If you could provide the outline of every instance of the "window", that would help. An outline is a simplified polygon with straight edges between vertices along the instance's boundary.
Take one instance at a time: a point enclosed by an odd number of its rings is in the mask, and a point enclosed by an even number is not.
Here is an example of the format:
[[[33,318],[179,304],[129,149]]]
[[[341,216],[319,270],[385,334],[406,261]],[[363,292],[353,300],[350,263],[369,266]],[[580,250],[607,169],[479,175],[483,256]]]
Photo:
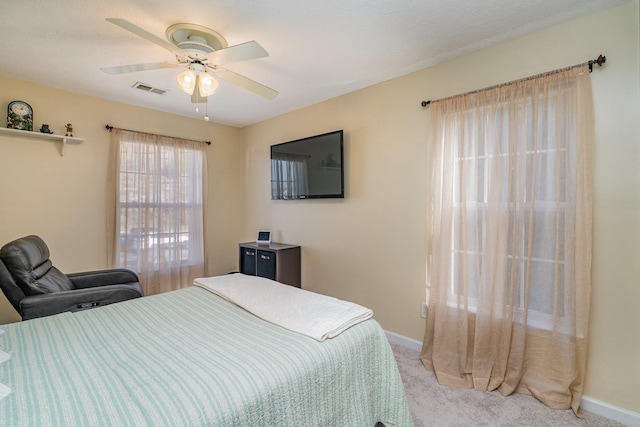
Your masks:
[[[117,183],[115,205],[115,239],[113,259],[115,265],[133,270],[151,282],[161,277],[172,285],[162,283],[152,289],[151,293],[179,288],[189,285],[194,277],[204,275],[204,202],[203,183],[206,178],[205,153],[202,143],[120,130],[116,135],[117,143],[115,179]]]
[[[431,248],[440,272],[439,283],[446,284],[448,305],[476,312],[483,306],[489,306],[496,317],[506,316],[538,328],[549,329],[564,325],[571,327],[575,291],[581,287],[575,272],[583,257],[588,260],[588,247],[578,249],[577,242],[590,240],[590,230],[578,229],[590,216],[581,200],[588,157],[581,149],[583,141],[581,107],[575,94],[578,79],[548,75],[543,84],[527,81],[460,98],[436,107],[437,120],[433,120],[432,140],[435,144],[430,150],[435,154],[434,179],[430,185],[436,186],[436,209],[440,209],[441,223],[433,227],[441,232],[434,241],[439,247]]]
[[[564,185],[568,168],[565,129],[569,124],[555,114],[557,97],[547,94],[548,98],[544,105],[534,105],[530,100],[521,104],[514,110],[503,104],[482,107],[473,112],[462,113],[467,128],[458,132],[472,137],[441,143],[456,144],[453,168],[453,184],[454,218],[451,236],[452,245],[451,258],[450,304],[459,305],[462,294],[470,297],[466,301],[472,311],[476,311],[486,269],[497,265],[485,258],[486,247],[496,247],[486,239],[500,239],[505,246],[503,253],[504,262],[499,263],[502,271],[489,273],[501,276],[501,280],[516,284],[506,302],[515,309],[528,309],[529,324],[549,329],[553,316],[564,316],[564,251],[566,190]],[[511,140],[510,120],[523,120],[531,124],[534,115],[539,121],[537,128],[530,127]],[[488,216],[502,218],[499,222],[487,221]],[[547,128],[557,129],[547,133]]]

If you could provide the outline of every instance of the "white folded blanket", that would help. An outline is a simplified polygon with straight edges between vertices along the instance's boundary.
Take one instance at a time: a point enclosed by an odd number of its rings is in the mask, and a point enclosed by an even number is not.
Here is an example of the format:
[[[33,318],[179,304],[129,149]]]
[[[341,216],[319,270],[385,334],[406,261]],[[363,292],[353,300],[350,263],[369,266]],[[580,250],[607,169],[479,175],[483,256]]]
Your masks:
[[[303,334],[320,341],[334,337],[350,327],[372,317],[372,311],[365,307],[352,303],[287,285],[268,279],[236,273],[227,275],[195,279],[194,284],[210,291],[232,302],[259,317],[267,321],[295,332]]]

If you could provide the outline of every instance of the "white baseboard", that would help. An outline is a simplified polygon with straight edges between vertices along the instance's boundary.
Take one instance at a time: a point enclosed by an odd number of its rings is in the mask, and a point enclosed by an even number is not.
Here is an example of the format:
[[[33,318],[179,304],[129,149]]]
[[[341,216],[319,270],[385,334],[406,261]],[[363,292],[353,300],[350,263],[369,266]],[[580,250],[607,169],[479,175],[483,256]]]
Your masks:
[[[605,417],[623,424],[630,427],[640,427],[640,413],[632,411],[619,407],[610,404],[584,395],[581,400],[581,404],[580,408],[591,413]],[[385,331],[386,336],[390,343],[400,345],[408,348],[412,350],[420,352],[422,348],[422,342],[411,338],[406,337],[396,333]]]
[[[422,342],[391,332],[385,330],[385,333],[389,342],[395,344],[403,346],[415,351],[421,352],[422,346]]]
[[[616,421],[630,427],[640,427],[640,413],[632,411],[619,407],[610,404],[587,396],[582,396],[580,408],[584,410]]]

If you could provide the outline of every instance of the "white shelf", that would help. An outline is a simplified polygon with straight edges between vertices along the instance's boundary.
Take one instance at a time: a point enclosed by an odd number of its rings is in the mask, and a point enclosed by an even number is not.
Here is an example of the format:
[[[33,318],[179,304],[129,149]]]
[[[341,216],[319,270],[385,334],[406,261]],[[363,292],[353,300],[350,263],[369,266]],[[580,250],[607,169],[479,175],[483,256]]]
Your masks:
[[[8,128],[0,128],[0,135],[5,134],[3,135],[18,137],[46,140],[51,140],[61,142],[61,156],[65,156],[64,155],[65,148],[67,144],[75,144],[75,145],[83,143],[85,139],[61,135],[49,134],[38,132],[31,131],[19,130]]]

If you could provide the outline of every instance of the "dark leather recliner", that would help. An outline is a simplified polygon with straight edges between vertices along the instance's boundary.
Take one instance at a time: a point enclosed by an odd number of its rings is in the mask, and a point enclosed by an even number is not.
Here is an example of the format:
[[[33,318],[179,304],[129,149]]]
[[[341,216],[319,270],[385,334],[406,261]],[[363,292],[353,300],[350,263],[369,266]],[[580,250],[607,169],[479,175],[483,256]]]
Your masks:
[[[66,312],[73,312],[106,305],[143,296],[143,292],[137,276],[134,272],[124,269],[115,269],[77,273],[66,275],[53,266],[49,258],[50,253],[48,247],[40,237],[31,235],[17,239],[3,246],[0,250],[0,287],[7,298],[24,320]]]

